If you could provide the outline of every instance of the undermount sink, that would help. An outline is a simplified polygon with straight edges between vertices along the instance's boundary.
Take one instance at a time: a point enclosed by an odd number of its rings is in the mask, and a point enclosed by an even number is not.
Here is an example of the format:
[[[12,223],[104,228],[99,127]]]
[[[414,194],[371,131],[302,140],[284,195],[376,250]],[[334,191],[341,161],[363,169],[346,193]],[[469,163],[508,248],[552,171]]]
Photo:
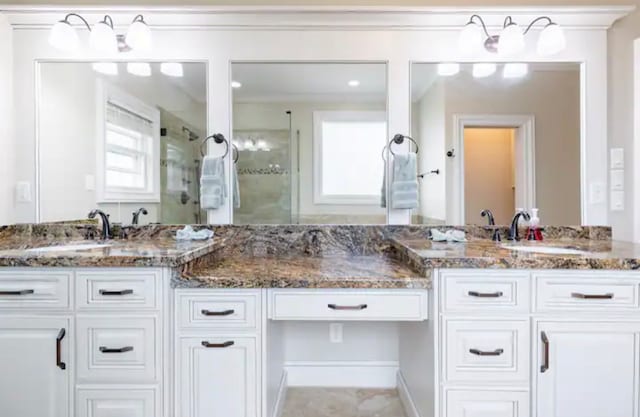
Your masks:
[[[511,250],[524,252],[535,253],[547,254],[568,255],[584,255],[588,253],[580,250],[568,248],[555,247],[529,246],[507,245],[502,245],[503,248]]]
[[[88,243],[86,244],[79,244],[63,245],[40,247],[32,248],[27,250],[27,252],[56,252],[77,251],[88,250],[109,247],[113,245],[106,243]]]

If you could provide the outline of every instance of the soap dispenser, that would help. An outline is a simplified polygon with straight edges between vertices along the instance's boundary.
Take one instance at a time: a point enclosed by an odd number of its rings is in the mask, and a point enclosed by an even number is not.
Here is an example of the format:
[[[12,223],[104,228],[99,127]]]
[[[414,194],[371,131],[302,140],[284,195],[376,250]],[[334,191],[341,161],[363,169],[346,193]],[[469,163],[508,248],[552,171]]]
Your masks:
[[[526,238],[528,240],[542,241],[543,239],[542,233],[540,225],[539,210],[538,208],[532,208],[532,212],[528,227],[527,229]]]

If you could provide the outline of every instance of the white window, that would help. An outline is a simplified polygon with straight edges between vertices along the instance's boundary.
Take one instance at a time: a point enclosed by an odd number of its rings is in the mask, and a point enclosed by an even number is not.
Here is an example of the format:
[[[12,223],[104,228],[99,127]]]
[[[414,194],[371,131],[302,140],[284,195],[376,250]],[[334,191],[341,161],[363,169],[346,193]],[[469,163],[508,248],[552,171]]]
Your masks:
[[[102,94],[99,94],[100,100],[98,104],[99,137],[97,161],[97,176],[98,182],[97,192],[98,202],[159,202],[160,198],[159,170],[160,164],[159,111],[136,98],[110,86],[101,85]]]
[[[383,179],[384,163],[381,156],[383,147],[387,144],[387,130],[386,113],[382,111],[323,111],[314,113],[314,204],[352,205],[356,204],[371,205],[379,205]]]

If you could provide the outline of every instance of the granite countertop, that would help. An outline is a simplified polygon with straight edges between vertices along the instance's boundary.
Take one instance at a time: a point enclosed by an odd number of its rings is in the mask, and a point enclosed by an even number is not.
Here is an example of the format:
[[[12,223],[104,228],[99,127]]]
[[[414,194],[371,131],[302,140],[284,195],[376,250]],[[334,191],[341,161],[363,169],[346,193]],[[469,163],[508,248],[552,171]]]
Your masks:
[[[227,257],[209,262],[174,277],[173,283],[174,287],[253,288],[430,288],[431,282],[430,273],[418,273],[401,262],[382,253],[377,255],[361,256],[329,256],[325,257],[309,256],[269,256],[251,257],[247,256]]]
[[[392,239],[392,244],[406,262],[421,268],[502,268],[525,269],[599,269],[632,270],[640,269],[640,245],[618,241],[578,239],[556,239],[539,242],[530,242],[526,241],[497,243],[490,240],[472,240],[462,243],[435,242],[424,239]],[[545,248],[552,247],[578,250],[585,252],[581,254],[553,254],[517,251],[504,247],[509,245]]]
[[[9,239],[0,240],[0,267],[16,267],[20,266],[39,267],[153,267],[161,266],[177,267],[207,254],[215,250],[214,240],[200,241],[178,241],[173,237],[169,236],[149,238],[101,241],[81,240],[76,237],[68,238],[22,237],[17,236]],[[44,248],[53,246],[88,245],[93,244],[107,244],[111,246],[94,248],[83,248],[76,250],[44,251],[32,250],[36,248]]]

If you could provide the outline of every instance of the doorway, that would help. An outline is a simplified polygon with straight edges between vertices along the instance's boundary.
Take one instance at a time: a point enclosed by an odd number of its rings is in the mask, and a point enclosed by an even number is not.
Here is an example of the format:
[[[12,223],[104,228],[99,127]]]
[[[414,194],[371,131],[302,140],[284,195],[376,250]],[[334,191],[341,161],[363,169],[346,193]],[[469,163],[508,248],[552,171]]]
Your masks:
[[[497,224],[508,224],[515,210],[515,194],[516,190],[515,175],[515,138],[517,133],[516,128],[510,127],[493,128],[489,127],[465,127],[464,132],[464,180],[465,224],[477,224],[481,223],[480,212],[488,208],[492,210]]]

